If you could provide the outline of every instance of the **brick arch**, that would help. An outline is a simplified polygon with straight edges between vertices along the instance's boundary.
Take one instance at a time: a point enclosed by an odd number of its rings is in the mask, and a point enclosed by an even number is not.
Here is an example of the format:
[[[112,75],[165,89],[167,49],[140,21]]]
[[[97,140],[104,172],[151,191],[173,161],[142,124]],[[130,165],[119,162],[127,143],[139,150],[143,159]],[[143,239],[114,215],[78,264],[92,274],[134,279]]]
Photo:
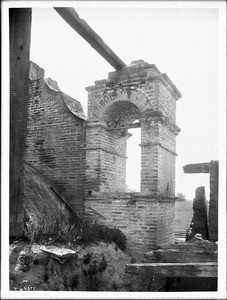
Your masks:
[[[132,104],[136,106],[141,116],[148,110],[153,112],[154,108],[152,102],[147,95],[147,86],[141,86],[143,87],[138,87],[134,89],[129,88],[112,88],[110,89],[105,91],[99,101],[93,106],[92,110],[92,114],[91,114],[89,119],[92,120],[97,119],[106,120],[106,113],[114,103],[124,102],[128,105]]]
[[[104,112],[102,117],[102,121],[103,121],[108,125],[112,125],[121,124],[121,125],[134,122],[135,120],[140,118],[141,117],[141,113],[137,106],[133,103],[126,100],[127,101],[117,101],[111,104]]]

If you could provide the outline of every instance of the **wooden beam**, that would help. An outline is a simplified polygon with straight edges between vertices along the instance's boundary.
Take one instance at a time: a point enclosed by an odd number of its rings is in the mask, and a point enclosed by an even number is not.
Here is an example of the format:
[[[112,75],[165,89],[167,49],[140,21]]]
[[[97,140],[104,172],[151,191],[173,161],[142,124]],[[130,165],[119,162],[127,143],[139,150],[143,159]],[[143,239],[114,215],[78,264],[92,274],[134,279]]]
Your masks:
[[[179,249],[161,249],[145,253],[145,257],[151,262],[169,262],[173,263],[174,262],[178,263],[195,262],[217,262],[218,252],[219,251],[209,251],[197,249],[192,251],[189,247],[189,249],[184,249],[183,251]]]
[[[210,171],[210,163],[197,163],[195,164],[190,164],[183,166],[183,169],[184,173],[190,173],[188,174],[197,173],[209,173]]]
[[[218,243],[216,242],[211,241],[207,240],[199,240],[195,238],[197,237],[193,237],[190,241],[181,243],[165,244],[159,246],[159,249],[177,249],[181,251],[195,251],[199,250],[212,252],[213,251],[217,251],[218,249]]]
[[[126,65],[101,38],[83,19],[81,19],[77,13],[74,8],[70,8],[56,7],[54,8],[63,19],[79,34],[96,50],[99,54],[117,70],[119,70],[126,66]]]
[[[149,263],[131,264],[127,264],[125,272],[129,274],[142,275],[148,277],[153,277],[157,276],[166,277],[217,277],[217,263],[211,262],[202,263],[196,262],[198,263]]]
[[[29,97],[29,74],[30,64],[29,60],[30,56],[30,50],[31,30],[32,12],[31,8],[9,8],[9,20],[10,72],[10,155],[10,237],[19,237],[23,235],[23,201],[24,162],[27,131],[27,121]]]

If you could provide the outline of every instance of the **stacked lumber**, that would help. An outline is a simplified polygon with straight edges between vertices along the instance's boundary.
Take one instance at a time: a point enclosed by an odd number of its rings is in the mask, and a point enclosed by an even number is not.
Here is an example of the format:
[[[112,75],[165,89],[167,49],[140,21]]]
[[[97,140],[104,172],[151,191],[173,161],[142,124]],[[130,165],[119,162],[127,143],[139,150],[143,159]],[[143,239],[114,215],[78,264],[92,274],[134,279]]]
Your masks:
[[[217,268],[218,246],[217,242],[213,242],[206,240],[202,240],[194,238],[189,242],[181,243],[177,244],[163,245],[158,249],[150,252],[144,253],[147,260],[147,263],[127,264],[126,267],[126,273],[138,275],[143,275],[151,277],[159,276],[168,277],[217,277]]]

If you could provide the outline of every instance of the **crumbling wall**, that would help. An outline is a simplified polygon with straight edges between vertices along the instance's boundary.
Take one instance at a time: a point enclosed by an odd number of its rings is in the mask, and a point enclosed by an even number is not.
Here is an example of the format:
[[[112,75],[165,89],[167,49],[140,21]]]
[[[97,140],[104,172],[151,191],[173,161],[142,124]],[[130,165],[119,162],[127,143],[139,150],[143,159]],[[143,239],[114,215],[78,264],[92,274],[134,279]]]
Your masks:
[[[175,201],[172,199],[165,199],[162,201],[158,201],[157,212],[157,225],[156,240],[156,244],[157,246],[165,244],[170,244],[174,242],[174,231],[175,209]]]
[[[207,203],[205,193],[205,187],[201,186],[203,187],[198,187],[195,192],[195,197],[193,200],[193,217],[191,222],[190,227],[187,231],[186,236],[186,241],[192,239],[197,233],[201,234],[201,235],[204,240],[208,239],[209,235],[208,234],[208,228],[207,207]]]
[[[85,88],[88,92],[88,112],[87,135],[87,145],[86,182],[98,177],[96,191],[101,191],[102,182],[100,180],[98,165],[105,164],[105,161],[100,158],[102,152],[116,152],[123,158],[118,166],[123,166],[117,171],[121,183],[125,177],[126,143],[127,129],[132,127],[134,122],[138,120],[141,127],[141,192],[147,194],[152,193],[174,197],[175,189],[175,160],[176,136],[180,130],[175,123],[176,119],[176,100],[181,96],[179,92],[166,74],[161,74],[155,65],[151,65],[141,60],[135,62],[119,71],[109,73],[108,80],[103,80],[95,81],[95,85]],[[91,160],[93,150],[100,161],[93,167],[89,164]],[[106,181],[106,186],[111,185],[115,178],[109,177]],[[108,173],[108,168],[103,167],[100,174]],[[115,191],[119,187],[115,184]],[[119,148],[120,144],[124,146]],[[92,146],[87,146],[92,143]]]
[[[104,124],[91,124],[87,123],[86,128],[86,178],[85,193],[87,194],[94,191],[103,191],[103,192],[112,190],[125,191],[126,166],[126,137],[119,137],[118,133],[114,134],[107,131],[107,126]]]
[[[217,241],[218,239],[218,193],[219,171],[219,162],[217,161],[212,161],[210,162],[202,163],[190,164],[183,167],[185,173],[210,173],[210,195],[209,206],[208,223],[209,239],[213,241]]]
[[[29,89],[28,131],[27,142],[26,161],[38,170],[52,182],[71,205],[81,214],[84,208],[84,201],[83,197],[84,189],[85,157],[85,129],[84,125],[85,119],[82,108],[79,102],[73,99],[60,91],[56,82],[50,79],[44,79],[44,70],[31,62],[31,67]]]
[[[176,100],[182,96],[166,74],[162,74],[155,66],[140,60],[134,62],[120,70],[109,73],[108,80],[95,81],[95,85],[85,88],[88,92],[88,116],[86,138],[87,142],[86,155],[86,168],[85,205],[86,213],[100,223],[119,227],[125,234],[128,240],[128,250],[135,257],[139,256],[142,260],[142,253],[156,247],[160,244],[173,242],[174,236],[174,219],[176,136],[180,130],[176,124]],[[141,185],[139,194],[131,195],[125,192],[126,141],[129,135],[127,129],[141,126]]]
[[[117,227],[127,236],[127,252],[131,254],[133,257],[142,261],[144,260],[144,252],[152,250],[161,244],[172,243],[174,239],[173,233],[174,219],[174,201],[168,201],[139,194],[122,193],[98,193],[90,197],[86,197],[86,215],[101,224],[105,224],[109,227]]]

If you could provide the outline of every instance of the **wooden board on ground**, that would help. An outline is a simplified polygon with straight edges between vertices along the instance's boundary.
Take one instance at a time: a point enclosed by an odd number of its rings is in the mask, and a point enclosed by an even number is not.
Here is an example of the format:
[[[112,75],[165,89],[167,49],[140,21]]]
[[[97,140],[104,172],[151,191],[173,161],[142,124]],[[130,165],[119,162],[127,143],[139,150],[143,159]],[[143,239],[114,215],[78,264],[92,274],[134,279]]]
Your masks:
[[[178,249],[161,249],[157,250],[145,253],[145,257],[147,258],[148,262],[177,262],[181,263],[192,262],[217,262],[218,255],[218,251],[211,252],[203,250],[196,250],[186,249],[182,251]]]
[[[195,262],[197,263],[151,263],[129,264],[126,265],[126,273],[137,275],[142,275],[152,277],[158,276],[167,277],[217,277],[217,263],[213,262],[209,262],[201,263]]]
[[[195,250],[202,250],[211,252],[213,251],[217,251],[218,249],[218,243],[216,242],[212,242],[208,240],[201,240],[194,238],[193,239],[187,242],[182,243],[168,244],[164,244],[159,247],[159,249],[177,249],[181,251],[188,250],[192,251]]]

